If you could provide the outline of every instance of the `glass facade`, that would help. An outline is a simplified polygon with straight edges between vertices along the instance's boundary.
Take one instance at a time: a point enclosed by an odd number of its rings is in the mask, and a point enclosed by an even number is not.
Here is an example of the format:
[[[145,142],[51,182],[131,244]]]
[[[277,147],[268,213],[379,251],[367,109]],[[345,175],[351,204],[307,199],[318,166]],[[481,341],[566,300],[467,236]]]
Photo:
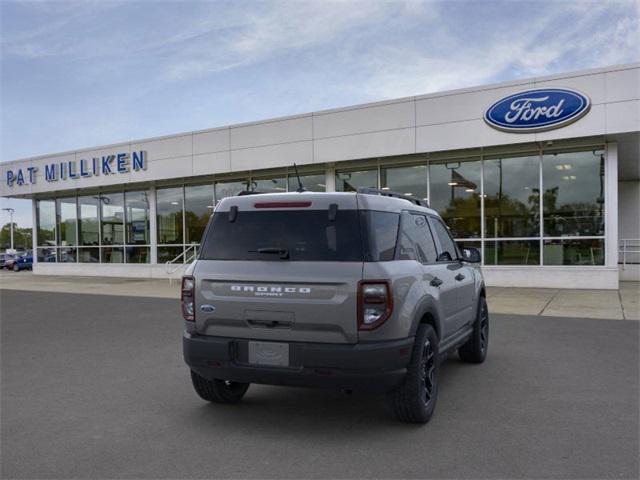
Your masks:
[[[601,150],[549,150],[517,154],[439,159],[416,155],[379,160],[378,165],[337,171],[335,175],[336,191],[353,191],[360,187],[388,189],[417,198],[428,199],[432,207],[441,214],[459,247],[473,247],[482,250],[484,265],[605,265],[605,160]],[[37,255],[40,262],[150,263],[155,256],[157,263],[180,260],[179,256],[199,244],[215,204],[224,198],[248,189],[263,192],[295,191],[298,187],[297,177],[290,171],[281,175],[240,178],[201,184],[159,187],[155,191],[137,190],[38,200],[36,209]],[[300,176],[306,191],[325,191],[325,172],[307,172]],[[156,245],[152,244],[151,220],[155,220]],[[150,218],[154,200],[156,219]]]

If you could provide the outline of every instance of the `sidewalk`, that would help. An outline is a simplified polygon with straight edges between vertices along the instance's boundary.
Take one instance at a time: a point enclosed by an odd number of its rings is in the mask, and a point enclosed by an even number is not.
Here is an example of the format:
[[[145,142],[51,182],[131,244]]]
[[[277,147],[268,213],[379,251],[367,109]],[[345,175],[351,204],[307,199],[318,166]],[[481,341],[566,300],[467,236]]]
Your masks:
[[[490,311],[494,313],[551,316],[558,317],[593,318],[629,320],[640,320],[640,282],[622,282],[619,291],[609,290],[587,290],[489,287],[487,294]],[[0,289],[73,293],[168,298],[179,298],[180,281],[176,280],[117,278],[53,276],[34,275],[30,272],[12,272],[0,271]]]

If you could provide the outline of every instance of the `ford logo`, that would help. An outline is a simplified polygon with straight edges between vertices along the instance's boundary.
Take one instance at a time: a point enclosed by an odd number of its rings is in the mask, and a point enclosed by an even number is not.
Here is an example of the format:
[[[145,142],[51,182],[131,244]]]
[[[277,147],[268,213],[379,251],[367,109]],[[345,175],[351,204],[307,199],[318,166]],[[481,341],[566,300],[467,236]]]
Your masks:
[[[562,127],[579,119],[589,111],[591,103],[589,97],[575,90],[563,89],[535,89],[521,92],[504,98],[496,102],[487,109],[484,115],[484,120],[492,127],[503,131],[528,133],[542,131]]]

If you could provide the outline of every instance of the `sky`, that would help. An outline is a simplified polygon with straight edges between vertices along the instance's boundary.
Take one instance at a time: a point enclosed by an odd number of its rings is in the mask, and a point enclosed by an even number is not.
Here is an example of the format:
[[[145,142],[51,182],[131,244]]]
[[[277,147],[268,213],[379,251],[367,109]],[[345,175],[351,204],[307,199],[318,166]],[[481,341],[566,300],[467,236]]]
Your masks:
[[[86,147],[214,127],[348,105],[640,60],[640,0],[600,1],[412,1],[157,1],[145,0],[113,1],[0,1],[0,122],[0,162]],[[30,201],[2,199],[2,207],[16,208],[16,220],[22,227],[31,225]],[[0,225],[8,222],[8,213],[0,210]]]

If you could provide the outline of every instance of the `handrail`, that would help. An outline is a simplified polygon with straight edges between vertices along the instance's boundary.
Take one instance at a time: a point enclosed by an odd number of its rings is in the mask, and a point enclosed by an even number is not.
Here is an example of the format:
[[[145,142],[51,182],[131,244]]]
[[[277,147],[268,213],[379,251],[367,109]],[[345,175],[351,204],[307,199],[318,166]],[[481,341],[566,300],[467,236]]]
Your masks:
[[[198,244],[192,244],[183,251],[183,252],[171,260],[165,262],[166,272],[169,276],[176,272],[182,268],[187,264],[191,263],[195,260],[197,256],[197,252]],[[182,262],[174,269],[170,268],[182,258]],[[193,252],[190,254],[191,250]],[[171,284],[171,277],[170,282]]]
[[[622,255],[622,262],[618,262],[622,264],[622,269],[624,270],[628,262],[627,261],[627,254],[640,254],[640,238],[631,238],[627,239],[619,239],[619,248],[618,253]],[[632,263],[637,263],[636,261]]]

